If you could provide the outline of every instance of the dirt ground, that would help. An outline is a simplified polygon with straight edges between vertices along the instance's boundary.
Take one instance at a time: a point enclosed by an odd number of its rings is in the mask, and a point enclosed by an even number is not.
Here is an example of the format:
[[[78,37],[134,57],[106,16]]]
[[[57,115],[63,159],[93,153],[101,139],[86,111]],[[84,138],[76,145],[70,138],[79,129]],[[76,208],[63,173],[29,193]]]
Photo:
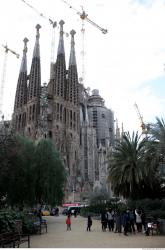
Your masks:
[[[159,236],[155,235],[151,236],[146,236],[141,233],[137,233],[134,235],[124,236],[122,232],[121,234],[107,231],[103,233],[101,229],[101,224],[99,220],[93,220],[92,231],[87,233],[86,228],[86,219],[77,215],[77,218],[71,217],[72,225],[72,231],[66,231],[66,226],[65,221],[66,217],[62,215],[57,217],[51,216],[43,217],[47,220],[48,226],[48,234],[44,233],[41,235],[37,235],[31,236],[31,248],[165,248],[165,236]]]

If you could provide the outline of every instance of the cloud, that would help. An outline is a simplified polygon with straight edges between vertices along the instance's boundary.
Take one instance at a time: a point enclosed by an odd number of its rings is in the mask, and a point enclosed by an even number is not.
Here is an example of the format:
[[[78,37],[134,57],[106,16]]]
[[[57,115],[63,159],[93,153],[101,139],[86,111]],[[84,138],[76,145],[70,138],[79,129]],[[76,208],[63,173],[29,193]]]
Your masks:
[[[156,0],[132,0],[131,2],[134,4],[141,5],[146,8],[148,8],[152,7],[152,6],[155,1]]]

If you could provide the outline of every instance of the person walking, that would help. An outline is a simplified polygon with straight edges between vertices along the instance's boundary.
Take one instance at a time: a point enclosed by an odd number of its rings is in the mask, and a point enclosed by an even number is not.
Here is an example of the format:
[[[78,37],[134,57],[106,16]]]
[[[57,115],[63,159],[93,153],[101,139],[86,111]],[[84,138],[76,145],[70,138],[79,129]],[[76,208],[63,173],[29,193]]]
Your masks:
[[[71,219],[70,215],[71,214],[67,215],[66,222],[67,227],[67,231],[70,230],[71,232]]]
[[[42,219],[42,212],[41,207],[38,209],[37,216],[39,219],[41,225]]]
[[[118,210],[117,210],[114,216],[115,216],[115,220],[116,224],[115,222],[116,225],[115,229],[115,233],[118,233],[116,232],[121,233],[122,231],[122,216],[120,211]]]
[[[123,216],[123,223],[124,231],[124,235],[128,236],[128,234],[127,234],[129,230],[130,224],[130,217],[129,210],[125,210],[127,211],[124,211]]]
[[[135,232],[135,214],[133,209],[131,209],[130,212],[130,232],[136,233]]]
[[[139,232],[143,231],[142,230],[142,221],[141,214],[142,214],[140,209],[135,209],[136,223],[138,233]]]
[[[107,225],[107,217],[105,212],[103,211],[101,214],[101,221],[102,227],[102,231],[106,231]]]
[[[107,211],[107,219],[109,231],[113,231],[114,229],[114,213],[112,209],[109,209],[108,213]]]
[[[92,220],[91,216],[88,216],[87,223],[87,231],[91,231],[92,221]]]

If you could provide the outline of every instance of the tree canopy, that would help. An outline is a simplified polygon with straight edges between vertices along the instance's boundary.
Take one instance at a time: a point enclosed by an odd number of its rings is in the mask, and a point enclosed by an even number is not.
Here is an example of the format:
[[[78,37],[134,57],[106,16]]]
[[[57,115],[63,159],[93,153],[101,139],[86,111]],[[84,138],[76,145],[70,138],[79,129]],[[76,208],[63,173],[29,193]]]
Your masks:
[[[61,203],[63,199],[64,195],[65,176],[65,170],[61,159],[58,153],[55,149],[54,145],[51,140],[46,139],[42,139],[36,143],[27,138],[20,136],[12,136],[12,140],[4,148],[4,143],[0,145],[0,149],[2,149],[0,155],[1,162],[0,169],[1,167],[0,186],[0,199],[5,201],[8,205],[17,205],[22,206],[27,205],[32,206],[38,203],[42,203],[52,205],[57,205]]]
[[[39,203],[45,202],[48,204],[53,205],[60,204],[64,196],[64,191],[65,177],[66,175],[64,167],[60,158],[60,156],[55,149],[55,147],[50,139],[42,139],[37,143],[35,153],[35,162],[36,182],[35,189],[36,193],[35,194],[36,198]]]
[[[147,197],[152,194],[151,191],[158,189],[160,190],[160,186],[159,179],[157,174],[158,164],[158,157],[156,148],[158,143],[151,141],[147,138],[142,139],[138,134],[133,132],[131,137],[129,133],[125,133],[121,141],[117,141],[116,146],[114,150],[109,157],[109,176],[108,178],[112,185],[112,189],[116,195],[121,195],[126,198],[130,198],[134,199]]]

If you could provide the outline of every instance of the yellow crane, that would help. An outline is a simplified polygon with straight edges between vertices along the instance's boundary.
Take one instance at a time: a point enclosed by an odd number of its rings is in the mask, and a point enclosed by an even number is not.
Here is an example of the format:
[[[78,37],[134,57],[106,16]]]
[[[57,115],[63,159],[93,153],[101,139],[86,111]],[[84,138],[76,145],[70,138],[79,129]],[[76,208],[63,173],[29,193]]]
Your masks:
[[[136,110],[137,114],[141,124],[140,125],[142,129],[142,133],[145,134],[147,133],[147,129],[146,131],[147,128],[143,120],[143,118],[139,110],[139,108],[136,102],[134,105],[134,106]]]
[[[15,55],[17,59],[18,57],[19,59],[19,54],[14,51],[11,49],[6,45],[2,45],[2,46],[5,50],[3,51],[5,52],[3,64],[2,75],[1,81],[0,92],[0,116],[1,116],[0,118],[2,118],[3,113],[2,109],[3,105],[3,100],[4,88],[5,84],[6,72],[7,64],[8,52],[9,52]]]
[[[81,19],[82,21],[82,26],[81,30],[82,36],[82,49],[81,53],[82,59],[82,70],[80,79],[79,79],[81,83],[84,83],[85,75],[84,59],[85,55],[84,41],[85,31],[84,20],[88,22],[98,29],[104,34],[105,34],[109,31],[108,30],[103,28],[90,19],[89,19],[88,15],[84,10],[82,6],[81,5],[82,11],[82,12],[79,11],[71,5],[66,1],[64,0],[60,0],[64,3],[71,9],[73,9]]]
[[[101,27],[90,19],[88,18],[88,14],[83,10],[83,6],[82,8],[82,12],[80,12],[66,1],[64,0],[60,0],[69,6],[69,8],[73,9],[80,17],[83,21],[85,20],[90,23],[97,28],[104,34],[105,34],[109,31],[108,30]]]

